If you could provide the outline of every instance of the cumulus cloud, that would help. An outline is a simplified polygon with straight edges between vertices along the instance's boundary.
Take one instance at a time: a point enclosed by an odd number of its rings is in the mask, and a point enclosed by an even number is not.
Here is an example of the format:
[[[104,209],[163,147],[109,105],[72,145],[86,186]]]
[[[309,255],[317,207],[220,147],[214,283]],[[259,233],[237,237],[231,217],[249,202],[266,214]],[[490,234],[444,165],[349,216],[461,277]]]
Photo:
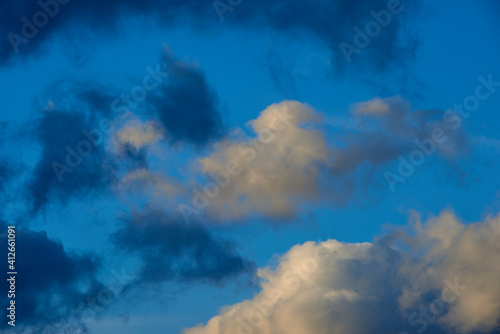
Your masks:
[[[247,123],[255,135],[248,135],[241,129],[236,130],[233,135],[216,143],[213,152],[206,157],[198,159],[200,173],[206,177],[205,182],[196,187],[191,204],[178,207],[185,216],[189,218],[203,209],[212,217],[223,219],[241,219],[253,214],[259,214],[276,218],[291,218],[304,202],[320,204],[322,200],[342,204],[353,199],[371,199],[380,188],[389,189],[381,172],[413,151],[420,150],[444,159],[455,158],[467,152],[469,143],[462,129],[458,127],[455,119],[438,110],[413,110],[409,102],[398,96],[389,98],[378,98],[353,105],[349,118],[352,127],[337,133],[328,141],[323,134],[321,122],[323,116],[307,105],[296,101],[286,101],[269,106],[256,119]],[[437,130],[441,142],[433,142]]]
[[[214,199],[209,208],[215,215],[222,214],[231,217],[238,218],[251,212],[257,212],[283,218],[294,212],[294,198],[316,198],[319,192],[319,176],[321,168],[329,163],[329,152],[322,134],[310,125],[319,120],[319,115],[306,105],[293,101],[287,101],[279,104],[271,105],[262,112],[258,118],[248,123],[257,137],[249,137],[241,132],[233,139],[223,140],[216,145],[216,150],[210,155],[199,160],[201,172],[222,179],[233,176],[228,186],[223,188],[218,196]]]
[[[278,266],[259,269],[259,275],[262,279],[261,292],[249,300],[222,308],[221,313],[204,324],[184,330],[185,334],[217,334],[232,333],[243,334],[258,333],[262,334],[281,333],[300,334],[365,333],[406,333],[427,331],[431,333],[493,333],[500,328],[500,285],[498,281],[500,270],[498,259],[500,255],[500,216],[488,217],[485,221],[468,225],[462,224],[451,212],[444,212],[438,216],[430,219],[423,224],[416,222],[408,233],[397,231],[373,243],[346,244],[333,240],[318,243],[310,242],[295,246],[281,257]]]
[[[423,225],[417,220],[415,234],[409,237],[409,243],[416,250],[424,253],[419,261],[403,268],[403,277],[410,280],[412,284],[405,287],[399,300],[400,304],[404,309],[420,307],[426,303],[425,294],[438,290],[445,279],[447,287],[457,277],[463,288],[460,296],[448,309],[447,313],[438,319],[438,323],[444,327],[459,333],[489,332],[495,329],[500,329],[500,285],[498,281],[500,266],[498,259],[500,255],[500,216],[489,216],[482,222],[469,225],[462,225],[452,213],[446,212],[439,216],[431,219]]]

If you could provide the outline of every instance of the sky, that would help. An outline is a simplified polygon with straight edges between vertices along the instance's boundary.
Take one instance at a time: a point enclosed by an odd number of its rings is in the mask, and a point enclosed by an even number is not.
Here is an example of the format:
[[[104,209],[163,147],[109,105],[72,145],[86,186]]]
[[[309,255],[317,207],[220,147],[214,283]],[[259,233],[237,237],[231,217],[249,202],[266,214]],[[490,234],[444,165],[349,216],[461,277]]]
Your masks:
[[[23,0],[0,3],[0,100],[0,247],[7,277],[9,226],[15,226],[16,280],[14,298],[7,296],[11,285],[2,280],[0,333],[189,334],[259,334],[500,333],[500,180],[497,175],[500,165],[500,40],[500,4],[496,1],[337,0],[333,1],[157,0],[127,1]],[[15,323],[8,317],[10,301],[15,300]]]

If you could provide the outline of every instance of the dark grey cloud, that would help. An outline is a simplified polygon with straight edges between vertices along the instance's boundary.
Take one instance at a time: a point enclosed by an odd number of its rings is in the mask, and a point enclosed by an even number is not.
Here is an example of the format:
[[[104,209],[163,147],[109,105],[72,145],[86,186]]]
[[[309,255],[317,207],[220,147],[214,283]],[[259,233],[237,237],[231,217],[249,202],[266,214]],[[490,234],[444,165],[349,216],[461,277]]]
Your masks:
[[[72,30],[83,26],[97,33],[106,32],[116,32],[117,21],[132,15],[140,16],[149,15],[162,24],[173,25],[180,23],[184,26],[209,27],[217,29],[227,29],[227,24],[252,29],[271,29],[293,38],[316,38],[324,43],[331,50],[333,61],[337,69],[342,69],[349,65],[346,61],[345,53],[340,46],[341,42],[349,43],[360,50],[350,57],[358,66],[381,70],[391,69],[412,58],[419,41],[410,33],[415,27],[410,18],[414,18],[419,8],[418,1],[402,0],[397,13],[390,16],[390,22],[380,29],[380,32],[368,37],[369,41],[356,44],[354,40],[357,33],[353,28],[358,27],[364,32],[367,23],[372,21],[377,22],[371,11],[378,13],[382,10],[387,10],[389,1],[385,0],[340,1],[318,0],[306,2],[274,1],[243,1],[237,6],[232,6],[224,1],[215,2],[220,5],[214,7],[214,1],[189,0],[185,1],[169,0],[149,0],[141,1],[135,0],[102,2],[97,0],[81,2],[72,0],[63,5],[53,0],[47,0],[59,11],[52,17],[48,18],[48,23],[41,28],[34,27],[38,32],[25,39],[26,43],[14,42],[21,56],[33,54],[46,45],[49,40],[58,38],[62,35],[78,32]],[[33,23],[33,15],[43,10],[37,2],[25,0],[20,2],[3,2],[0,14],[2,36],[0,60],[5,63],[16,55],[15,49],[7,36],[11,32],[22,37],[23,17]],[[224,18],[224,25],[219,21],[219,17]]]
[[[105,287],[97,280],[96,275],[101,265],[100,260],[93,254],[79,254],[69,251],[58,241],[50,239],[45,232],[39,232],[17,227],[16,232],[16,256],[15,269],[17,273],[15,286],[16,330],[20,328],[27,328],[35,329],[34,333],[52,333],[50,329],[62,322],[66,322],[71,319],[71,324],[63,324],[60,333],[71,333],[71,329],[79,329],[84,331],[86,327],[80,319],[88,304],[84,301],[88,298],[94,298]],[[2,257],[7,259],[7,251],[6,237],[2,236]],[[1,285],[3,291],[9,291],[6,279],[3,279]],[[0,327],[3,331],[10,327],[5,320],[1,322]],[[0,230],[7,232],[7,223],[0,221]],[[8,305],[7,292],[2,297],[2,305]],[[6,309],[2,308],[2,318],[6,319]]]
[[[57,200],[62,203],[66,203],[70,198],[90,195],[106,188],[115,178],[116,164],[107,157],[104,146],[102,132],[100,138],[92,131],[99,128],[96,116],[87,113],[78,111],[72,112],[56,110],[43,111],[34,131],[34,138],[41,147],[41,155],[33,170],[31,177],[26,187],[27,195],[32,201],[33,212],[37,212],[48,204],[50,200]]]
[[[262,1],[244,2],[234,11],[226,14],[227,21],[251,27],[267,27],[282,32],[290,37],[307,39],[313,37],[323,41],[332,53],[332,60],[336,70],[342,71],[346,69],[358,72],[359,69],[371,69],[383,71],[398,67],[407,60],[412,58],[418,43],[417,38],[411,34],[410,18],[418,13],[419,9],[418,3],[404,0],[399,1],[398,14],[390,14],[390,22],[384,27],[380,27],[380,31],[372,37],[368,36],[363,43],[356,43],[355,38],[358,33],[353,29],[357,27],[366,35],[366,26],[370,21],[378,22],[371,12],[379,13],[388,10],[388,4],[394,1],[381,0],[369,1],[370,0],[356,1],[343,0],[339,1],[320,0],[304,2],[283,1]],[[346,59],[340,43],[347,43],[355,47],[359,50]],[[352,62],[357,66],[349,66]]]
[[[8,150],[9,144],[8,142],[9,138],[13,137],[13,132],[10,123],[0,121],[0,195],[5,191],[7,186],[15,177],[19,175],[23,167],[20,162],[15,159],[10,153],[13,150]]]
[[[167,130],[167,139],[174,143],[181,142],[188,142],[198,145],[220,138],[224,134],[217,95],[209,85],[202,70],[196,66],[179,61],[175,57],[168,49],[162,54],[161,63],[162,68],[168,77],[165,82],[158,89],[154,90],[152,96],[148,98],[148,102]]]
[[[160,1],[152,0],[142,1],[134,0],[102,2],[95,0],[85,2],[70,0],[48,0],[36,1],[26,0],[15,3],[4,1],[1,5],[0,17],[2,37],[0,50],[0,58],[3,63],[7,62],[15,56],[24,57],[42,51],[49,41],[60,38],[70,39],[71,34],[81,32],[80,28],[84,27],[88,31],[95,33],[116,33],[116,26],[120,19],[132,15],[150,15],[157,18],[159,22],[166,22],[170,23],[191,17],[195,18],[215,16],[211,11],[211,3],[200,1]],[[39,22],[38,26],[33,23]]]
[[[123,221],[123,225],[111,238],[118,249],[140,257],[141,265],[137,278],[137,283],[146,284],[173,281],[189,282],[198,281],[212,283],[221,283],[227,279],[242,274],[254,275],[255,265],[238,254],[234,243],[215,235],[199,223],[187,224],[159,210],[153,209],[149,209],[140,213],[135,213]]]

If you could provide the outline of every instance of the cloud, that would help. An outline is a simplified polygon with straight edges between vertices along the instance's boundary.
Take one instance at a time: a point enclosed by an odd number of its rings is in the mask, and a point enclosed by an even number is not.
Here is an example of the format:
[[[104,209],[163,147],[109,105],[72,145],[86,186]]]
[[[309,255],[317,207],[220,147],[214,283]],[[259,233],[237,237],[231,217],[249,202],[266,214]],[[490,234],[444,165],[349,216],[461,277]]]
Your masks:
[[[500,328],[500,286],[497,280],[500,270],[500,266],[496,260],[500,254],[500,216],[488,216],[483,222],[467,225],[461,224],[451,212],[444,212],[440,216],[430,219],[423,225],[417,220],[415,234],[409,237],[410,243],[416,252],[424,252],[420,261],[404,268],[404,277],[411,279],[412,284],[404,288],[399,301],[403,308],[419,307],[426,301],[422,296],[431,291],[438,289],[443,280],[454,281],[453,277],[458,277],[460,284],[465,286],[460,296],[443,317],[438,319],[438,323],[444,327],[460,333],[487,332]]]
[[[149,169],[148,162],[148,153],[149,147],[164,138],[164,131],[162,126],[156,121],[151,121],[143,122],[137,119],[133,119],[127,123],[113,134],[113,150],[117,159],[121,161],[121,165],[130,173],[134,174],[137,171],[144,171]],[[121,178],[121,182],[124,182],[131,177],[126,176]]]
[[[72,83],[72,91],[67,92],[72,99],[83,103],[94,113],[111,118],[123,120],[127,118],[128,123],[120,131],[115,139],[125,144],[127,143],[139,149],[158,140],[163,139],[172,144],[187,143],[198,147],[219,139],[224,135],[226,131],[223,125],[219,107],[218,95],[208,82],[203,70],[197,64],[179,60],[165,45],[155,69],[148,67],[148,72],[128,94],[121,93],[114,89],[95,82],[79,83]],[[118,113],[113,116],[111,112]],[[77,89],[77,94],[72,93]]]
[[[186,282],[198,282],[221,283],[230,278],[242,274],[253,275],[255,266],[236,252],[235,244],[230,241],[217,236],[200,224],[186,224],[158,209],[146,209],[145,211],[132,213],[130,217],[124,218],[122,227],[110,237],[118,249],[127,253],[138,255],[140,260],[140,267],[136,282],[132,282],[131,285],[137,284],[146,285],[171,281]]]
[[[248,123],[257,137],[248,137],[243,134],[233,139],[224,140],[218,143],[214,152],[207,157],[199,159],[200,171],[206,175],[216,175],[222,179],[229,177],[228,166],[235,165],[229,168],[236,170],[227,187],[222,188],[219,195],[211,202],[209,209],[216,217],[222,215],[230,218],[240,218],[254,212],[284,218],[290,216],[295,210],[295,198],[316,198],[319,193],[321,167],[329,164],[329,152],[322,134],[312,128],[311,124],[318,121],[319,117],[309,106],[293,101],[288,101],[278,104],[274,104],[265,109],[258,118]]]
[[[96,275],[101,265],[100,260],[93,254],[79,254],[66,250],[60,242],[50,239],[45,232],[33,231],[16,227],[16,255],[15,268],[18,273],[16,277],[15,301],[16,309],[16,329],[36,329],[35,333],[48,333],[57,323],[60,328],[66,328],[70,333],[69,328],[84,330],[86,326],[78,320],[86,309],[86,298],[95,297],[104,286],[97,280]],[[2,237],[2,256],[7,260],[7,237]],[[2,305],[8,305],[7,292],[2,297]],[[10,291],[4,278],[1,285],[4,291]],[[7,232],[7,223],[0,222],[1,230]],[[2,321],[1,328],[10,328],[6,321]],[[5,308],[2,313],[5,320]]]
[[[148,101],[167,131],[166,138],[173,143],[182,142],[189,142],[198,146],[219,138],[225,133],[218,108],[218,98],[216,93],[208,84],[204,74],[198,66],[179,61],[168,49],[162,54],[161,65],[162,70],[168,76],[167,81],[154,91]]]
[[[419,147],[416,141],[420,142],[432,138],[433,131],[438,128],[451,138],[447,141],[436,146],[436,150],[444,156],[457,156],[467,151],[468,140],[462,129],[454,129],[451,120],[444,117],[444,112],[440,110],[413,110],[409,102],[398,96],[382,99],[378,98],[356,104],[352,108],[353,116],[352,120],[355,125],[350,131],[346,132],[343,139],[346,145],[335,150],[336,158],[334,169],[337,173],[352,170],[357,166],[367,163],[377,166],[394,159],[402,154],[406,154]]]
[[[268,267],[259,270],[259,275],[262,279],[261,292],[249,300],[222,308],[220,315],[214,317],[206,324],[184,330],[185,334],[262,333],[318,334],[351,333],[398,333],[425,332],[437,334],[453,332],[465,334],[480,333],[493,333],[500,328],[500,286],[498,282],[500,267],[497,260],[500,255],[500,217],[490,217],[478,223],[463,226],[451,212],[444,212],[438,216],[430,219],[424,224],[416,223],[413,230],[407,235],[396,231],[392,234],[373,243],[348,244],[332,240],[319,243],[311,242],[295,246],[282,256],[276,268]]]
[[[40,146],[41,152],[26,185],[26,194],[31,203],[33,214],[43,209],[52,201],[64,204],[73,198],[98,194],[111,189],[122,172],[132,173],[138,169],[148,169],[148,146],[161,140],[165,140],[170,143],[193,143],[196,147],[220,138],[224,132],[218,108],[217,96],[207,83],[204,74],[197,66],[177,61],[170,51],[165,50],[156,74],[160,82],[155,82],[146,101],[141,101],[141,108],[137,108],[135,118],[123,100],[125,95],[121,95],[122,100],[112,97],[116,93],[113,89],[99,84],[72,82],[56,83],[51,91],[49,107],[45,109],[33,125],[27,126],[28,137]],[[1,167],[0,177],[7,176],[7,168]],[[153,118],[145,121],[140,120],[145,116]],[[122,124],[125,117],[129,118],[128,123]],[[112,112],[123,112],[113,116]]]
[[[411,18],[417,17],[420,9],[417,3],[405,1],[397,1],[400,14],[390,15],[390,22],[372,37],[366,36],[362,45],[357,45],[359,51],[346,58],[345,53],[341,47],[341,43],[348,43],[356,48],[356,36],[360,34],[355,29],[365,31],[368,23],[377,21],[371,12],[379,13],[388,9],[388,1],[383,0],[371,1],[337,1],[319,0],[306,3],[291,3],[286,1],[270,2],[261,1],[257,3],[243,4],[234,12],[226,14],[227,21],[242,24],[247,27],[252,27],[260,24],[290,36],[302,35],[306,38],[312,36],[322,41],[330,50],[332,54],[332,61],[336,70],[343,72],[348,69],[352,73],[363,73],[366,69],[379,72],[397,68],[413,58],[415,50],[418,45],[418,40],[409,28],[412,23]]]
[[[196,0],[163,2],[155,0],[108,1],[105,5],[98,1],[46,1],[52,4],[50,11],[55,14],[48,17],[48,23],[39,29],[33,25],[35,31],[23,36],[23,17],[32,24],[34,14],[44,11],[38,3],[25,0],[4,6],[0,19],[3,37],[11,33],[18,36],[2,39],[0,59],[4,63],[17,55],[30,55],[40,51],[49,41],[61,38],[69,38],[68,31],[81,30],[87,29],[95,33],[116,33],[118,23],[132,16],[149,16],[161,25],[174,26],[179,23],[210,29],[224,28],[229,24],[233,26],[259,30],[263,28],[271,29],[291,38],[308,38],[312,37],[324,43],[331,51],[333,61],[337,69],[350,68],[367,68],[381,71],[395,68],[413,58],[418,41],[412,32],[415,26],[411,19],[416,17],[420,6],[415,2],[406,1],[396,2],[397,14],[389,15],[389,19],[379,12],[388,10],[388,1],[382,0],[370,1],[366,0],[353,2],[348,0],[337,1],[319,0],[306,3],[295,3],[283,0],[270,2],[262,0],[239,4],[236,8],[223,1],[207,2]],[[368,22],[375,22],[380,28],[377,34],[370,33],[364,37],[362,44],[357,46],[360,50],[350,57],[355,67],[348,63],[340,44],[349,43],[355,47],[356,27],[364,32]],[[219,17],[224,19],[225,25],[220,24]],[[381,27],[380,16],[384,22]]]
[[[374,98],[373,100],[365,102],[361,102],[354,105],[353,108],[354,113],[359,114],[385,114],[390,112],[391,108],[389,104],[388,99],[384,100],[378,98]]]
[[[136,149],[140,149],[149,144],[153,144],[163,137],[163,134],[161,129],[157,123],[153,121],[142,122],[138,121],[133,121],[128,123],[114,135],[119,144],[128,144],[132,146]]]
[[[153,91],[142,113],[121,127],[115,125],[116,131],[111,133],[113,149],[107,143],[109,134],[100,128],[101,108],[96,107],[107,93],[87,93],[94,98],[79,101],[77,96],[72,104],[81,104],[81,108],[70,112],[62,111],[54,107],[43,112],[34,131],[35,138],[41,147],[41,154],[27,185],[27,193],[33,204],[33,212],[37,212],[54,199],[64,204],[70,199],[110,190],[119,178],[127,185],[132,181],[148,187],[157,195],[166,195],[171,199],[177,199],[178,208],[190,206],[187,215],[198,214],[206,207],[210,219],[235,221],[259,214],[279,220],[293,218],[304,203],[322,204],[331,201],[336,204],[342,204],[354,199],[359,200],[370,199],[384,188],[389,189],[381,172],[394,164],[417,150],[422,150],[424,158],[436,152],[435,156],[452,162],[469,151],[469,141],[456,118],[439,110],[413,110],[409,102],[400,97],[378,98],[352,105],[349,121],[351,127],[326,138],[322,130],[324,117],[309,106],[296,101],[286,101],[268,106],[258,117],[247,124],[253,135],[236,128],[229,136],[221,137],[220,118],[217,109],[207,108],[199,114],[202,119],[193,123],[189,110],[195,113],[201,110],[197,102],[184,108],[183,103],[194,99],[191,94],[202,95],[202,105],[207,107],[207,91],[203,77],[197,69],[177,61],[167,50],[164,55],[170,65],[168,83]],[[179,181],[156,170],[150,171],[148,147],[153,144],[166,141],[172,143],[190,142],[196,145],[205,145],[209,154],[196,160],[195,168],[191,170],[194,182],[181,190]],[[437,130],[443,140],[438,143],[433,142]],[[203,204],[196,198],[201,191]],[[195,88],[205,87],[200,93]],[[153,119],[142,120],[146,115]]]
[[[175,202],[176,198],[186,191],[179,182],[179,181],[160,172],[155,172],[148,168],[137,168],[125,174],[124,174],[120,181],[119,193],[127,200],[127,196],[131,196],[136,199],[138,195],[147,198],[148,202],[157,205],[168,207],[169,203]]]
[[[233,135],[214,144],[213,150],[208,156],[198,159],[198,173],[205,177],[205,183],[198,183],[193,191],[192,202],[178,207],[187,219],[205,209],[210,218],[236,220],[259,214],[277,219],[290,219],[304,203],[322,204],[328,201],[338,205],[352,200],[379,199],[381,189],[390,189],[382,174],[402,157],[423,149],[429,156],[436,151],[436,156],[445,160],[456,159],[469,151],[469,142],[462,129],[456,127],[455,118],[445,117],[443,112],[438,110],[412,110],[410,103],[399,96],[382,99],[378,98],[353,105],[349,120],[351,127],[336,133],[327,140],[321,122],[323,116],[307,105],[296,101],[286,101],[269,106],[256,119],[247,123],[255,135],[250,136],[240,129],[233,130]],[[437,130],[443,140],[438,143],[432,141]]]
[[[416,154],[419,166],[432,156],[440,158],[446,161],[454,161],[470,152],[470,142],[461,125],[462,121],[456,114],[450,117],[448,113],[438,109],[414,110],[408,101],[399,96],[385,98],[375,98],[369,101],[354,104],[351,109],[350,128],[338,136],[338,141],[342,144],[332,149],[335,157],[331,170],[334,177],[341,181],[336,184],[337,191],[342,192],[346,199],[365,195],[369,185],[377,191],[388,187],[387,182],[377,182],[385,179],[378,176],[382,169],[398,169],[398,165],[394,166],[396,161],[401,165],[401,161],[405,159],[413,161]]]
[[[34,132],[34,138],[41,148],[41,154],[34,168],[26,189],[28,196],[32,201],[33,212],[37,212],[45,207],[52,200],[57,200],[65,204],[70,198],[85,196],[107,189],[108,185],[114,181],[116,165],[107,156],[103,143],[104,139],[101,131],[100,139],[93,131],[99,128],[96,115],[78,111],[72,112],[57,110],[44,111],[37,122],[37,126]]]

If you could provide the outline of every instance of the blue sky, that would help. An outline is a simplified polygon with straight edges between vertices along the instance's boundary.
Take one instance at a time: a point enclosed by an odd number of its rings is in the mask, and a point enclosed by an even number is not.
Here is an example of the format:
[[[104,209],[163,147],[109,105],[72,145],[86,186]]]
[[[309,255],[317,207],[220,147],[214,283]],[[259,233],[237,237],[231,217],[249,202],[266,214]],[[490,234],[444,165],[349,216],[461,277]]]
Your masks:
[[[59,9],[26,43],[12,43],[12,33],[23,39],[23,17],[30,19],[43,8],[33,0],[2,4],[0,70],[2,109],[0,120],[0,171],[1,225],[16,225],[19,264],[17,325],[14,329],[4,321],[0,326],[5,333],[75,333],[86,329],[93,333],[169,333],[210,334],[250,332],[234,319],[239,315],[255,333],[346,333],[416,332],[424,324],[411,315],[437,297],[445,279],[467,281],[469,291],[424,325],[428,333],[499,333],[500,313],[497,269],[500,203],[498,174],[500,86],[499,5],[493,1],[448,1],[438,2],[401,0],[398,10],[349,61],[342,52],[342,42],[356,47],[356,28],[375,21],[372,12],[387,11],[393,1],[234,2],[186,1],[65,2],[46,1]],[[288,291],[279,275],[311,251],[310,247],[337,249],[334,258],[319,264],[296,293],[285,298],[256,326],[249,323],[248,304],[262,302],[273,286]],[[195,192],[213,181],[213,174],[231,175],[226,165],[235,162],[242,168],[223,186],[212,183],[218,192],[202,210],[193,203]],[[433,150],[406,177],[400,173],[402,159],[409,162],[421,149],[416,142],[433,142]],[[68,161],[68,149],[77,151],[83,140],[91,146],[91,154],[78,154],[74,167]],[[372,307],[381,312],[363,326],[355,319],[372,313]],[[102,133],[95,146],[81,131]],[[142,93],[147,95],[127,105],[122,96]],[[468,113],[460,114],[456,104],[474,103]],[[443,129],[446,140],[436,142],[434,129]],[[476,253],[479,264],[456,255]],[[102,132],[101,121],[113,120],[113,128]],[[189,206],[196,214],[182,214],[181,206]],[[132,112],[121,119],[115,107]],[[216,5],[231,9],[218,16]],[[97,307],[89,304],[89,298],[102,300]],[[392,189],[388,177],[400,177]],[[322,298],[311,291],[325,288]],[[340,288],[341,282],[352,282],[353,286]],[[114,285],[117,271],[124,278]],[[464,268],[460,275],[452,268]]]

